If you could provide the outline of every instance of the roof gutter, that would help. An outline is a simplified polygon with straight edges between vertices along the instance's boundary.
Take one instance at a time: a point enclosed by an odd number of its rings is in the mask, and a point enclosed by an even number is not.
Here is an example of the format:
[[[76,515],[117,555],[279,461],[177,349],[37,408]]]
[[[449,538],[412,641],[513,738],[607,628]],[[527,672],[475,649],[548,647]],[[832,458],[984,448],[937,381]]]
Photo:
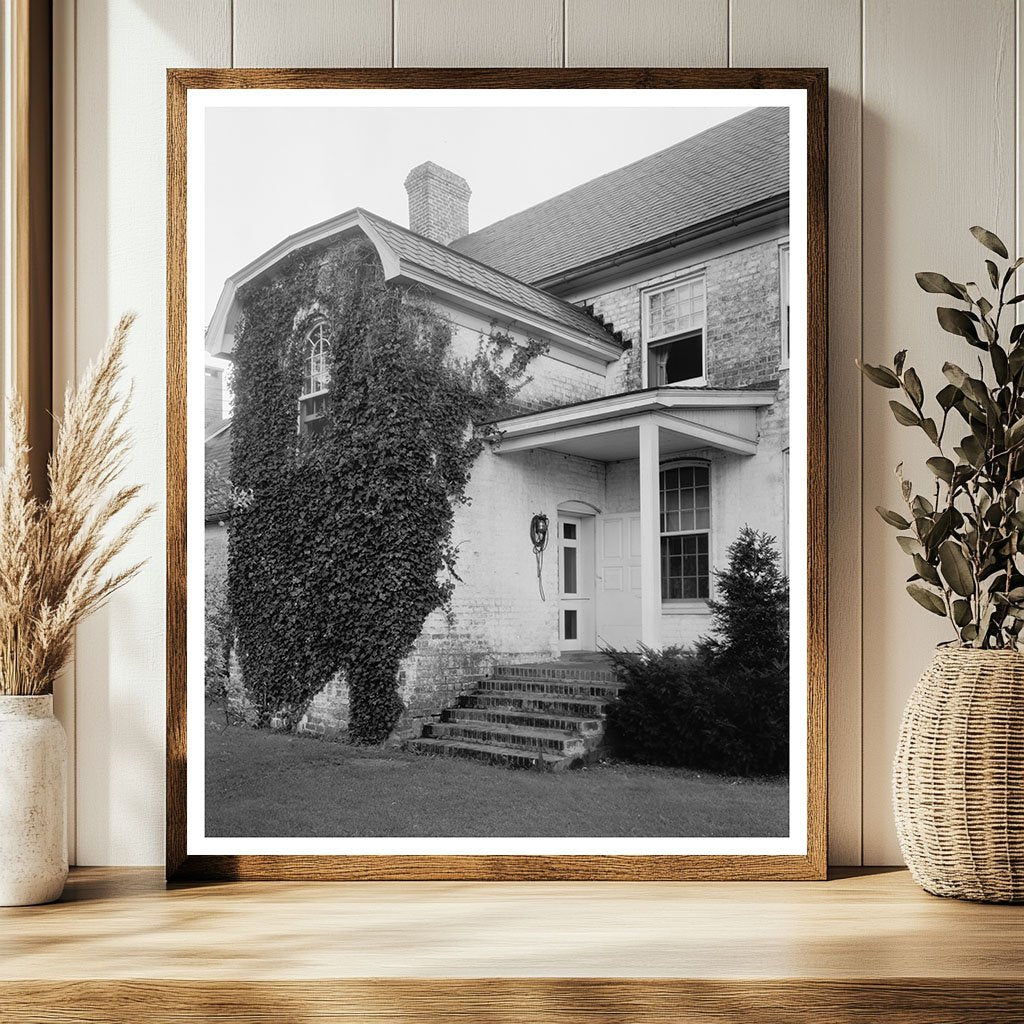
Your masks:
[[[568,271],[530,282],[534,288],[552,289],[569,284],[603,270],[613,268],[666,250],[715,232],[738,226],[756,218],[789,209],[789,194],[787,192],[744,208],[739,211],[693,225],[657,239],[619,252],[612,256],[606,257],[583,264]]]

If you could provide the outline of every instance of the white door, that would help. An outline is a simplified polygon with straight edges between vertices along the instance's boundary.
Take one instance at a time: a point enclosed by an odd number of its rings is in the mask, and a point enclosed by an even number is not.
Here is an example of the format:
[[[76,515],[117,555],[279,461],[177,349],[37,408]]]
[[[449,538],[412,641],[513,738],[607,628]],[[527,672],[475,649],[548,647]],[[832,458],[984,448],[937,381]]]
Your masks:
[[[598,554],[596,576],[596,632],[599,643],[622,649],[635,649],[641,639],[641,568],[640,513],[623,513],[597,516]]]
[[[563,651],[595,650],[593,600],[593,580],[594,574],[592,517],[571,516],[560,513],[558,519],[559,563],[559,625],[560,647]]]

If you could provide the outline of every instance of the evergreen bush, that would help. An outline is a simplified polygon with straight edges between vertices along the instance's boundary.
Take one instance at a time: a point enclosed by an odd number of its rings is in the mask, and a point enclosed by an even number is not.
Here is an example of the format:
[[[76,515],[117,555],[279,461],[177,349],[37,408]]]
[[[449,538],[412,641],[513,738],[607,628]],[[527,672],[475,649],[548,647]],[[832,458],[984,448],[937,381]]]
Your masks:
[[[637,762],[704,769],[739,774],[777,774],[786,772],[788,761],[789,673],[789,589],[772,536],[745,527],[729,549],[729,567],[715,573],[718,598],[708,602],[713,614],[714,634],[700,639],[691,651],[673,646],[659,652],[642,646],[637,652],[605,649],[625,687],[608,710],[610,737],[622,755]]]

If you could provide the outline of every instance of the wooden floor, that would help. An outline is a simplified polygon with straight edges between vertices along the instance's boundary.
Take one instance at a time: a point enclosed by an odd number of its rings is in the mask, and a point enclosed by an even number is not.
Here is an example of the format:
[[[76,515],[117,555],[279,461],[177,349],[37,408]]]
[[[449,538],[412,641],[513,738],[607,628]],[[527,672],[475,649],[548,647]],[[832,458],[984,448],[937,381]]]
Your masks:
[[[392,1024],[456,1021],[466,1024],[705,1022],[883,1022],[1024,1021],[1024,907],[987,906],[937,899],[916,888],[905,871],[867,869],[822,883],[233,883],[165,888],[159,870],[80,869],[73,872],[63,902],[46,907],[0,910],[0,1022],[28,1022],[370,1021]]]

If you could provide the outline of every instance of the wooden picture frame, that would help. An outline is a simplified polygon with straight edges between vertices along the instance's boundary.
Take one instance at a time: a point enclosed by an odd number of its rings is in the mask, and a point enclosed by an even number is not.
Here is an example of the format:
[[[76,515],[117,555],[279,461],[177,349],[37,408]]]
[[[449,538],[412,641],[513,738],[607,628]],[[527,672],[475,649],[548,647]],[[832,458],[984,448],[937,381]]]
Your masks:
[[[476,879],[481,880],[574,879],[612,880],[821,879],[826,872],[827,517],[827,71],[820,69],[526,69],[394,70],[170,69],[167,76],[167,252],[168,347],[167,352],[167,814],[166,867],[168,880],[257,880],[261,879],[396,880]],[[234,854],[189,852],[187,838],[187,660],[186,656],[187,416],[187,111],[190,90],[313,89],[397,89],[544,89],[567,90],[618,89],[766,89],[802,91],[806,95],[807,351],[806,363],[807,549],[806,851],[794,854],[626,855],[394,855]]]

